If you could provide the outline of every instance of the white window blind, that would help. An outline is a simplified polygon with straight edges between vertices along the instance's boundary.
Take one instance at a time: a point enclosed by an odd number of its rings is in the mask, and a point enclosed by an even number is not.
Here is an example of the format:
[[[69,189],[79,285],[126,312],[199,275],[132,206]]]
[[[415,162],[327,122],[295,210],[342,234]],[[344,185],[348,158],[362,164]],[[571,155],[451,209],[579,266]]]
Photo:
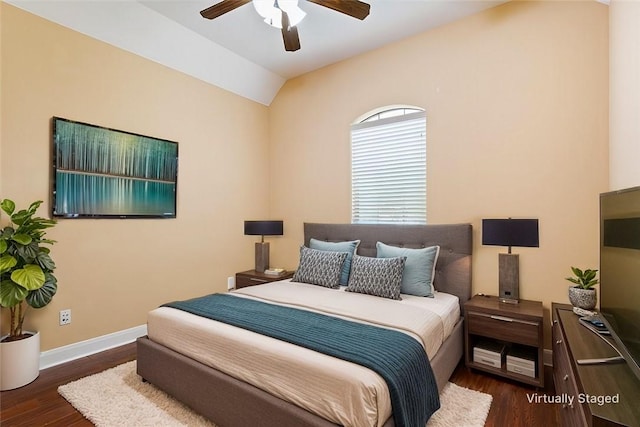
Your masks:
[[[352,125],[351,132],[352,156],[352,223],[426,223],[426,114],[422,111],[399,116],[364,122]]]

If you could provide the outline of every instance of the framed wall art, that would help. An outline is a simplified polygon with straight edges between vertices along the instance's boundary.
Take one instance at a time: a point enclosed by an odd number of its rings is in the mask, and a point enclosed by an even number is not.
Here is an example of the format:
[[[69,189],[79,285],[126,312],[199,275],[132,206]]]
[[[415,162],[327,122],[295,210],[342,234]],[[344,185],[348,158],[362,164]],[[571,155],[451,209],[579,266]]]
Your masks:
[[[52,216],[66,218],[176,218],[177,199],[178,143],[171,141],[54,117],[52,126],[53,156]]]

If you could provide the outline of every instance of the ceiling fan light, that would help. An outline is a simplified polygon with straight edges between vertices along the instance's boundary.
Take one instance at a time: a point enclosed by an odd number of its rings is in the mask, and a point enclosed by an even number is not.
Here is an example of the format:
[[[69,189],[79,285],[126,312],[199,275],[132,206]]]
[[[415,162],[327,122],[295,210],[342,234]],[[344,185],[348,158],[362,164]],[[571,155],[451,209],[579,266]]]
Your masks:
[[[252,3],[256,11],[260,16],[264,18],[264,22],[274,27],[281,28],[282,16],[282,11],[275,6],[275,0],[253,0]]]
[[[280,29],[282,28],[282,14],[279,10],[278,13],[264,19],[264,22],[273,27]]]
[[[264,22],[271,26],[281,29],[282,27],[282,11],[286,12],[289,18],[290,26],[295,26],[307,15],[304,11],[298,7],[298,0],[278,0],[277,2],[274,0],[253,0],[252,2],[257,13],[264,18]]]
[[[289,18],[291,26],[295,26],[299,24],[306,15],[306,14],[298,5],[298,0],[278,0],[279,7],[282,11],[286,12]]]

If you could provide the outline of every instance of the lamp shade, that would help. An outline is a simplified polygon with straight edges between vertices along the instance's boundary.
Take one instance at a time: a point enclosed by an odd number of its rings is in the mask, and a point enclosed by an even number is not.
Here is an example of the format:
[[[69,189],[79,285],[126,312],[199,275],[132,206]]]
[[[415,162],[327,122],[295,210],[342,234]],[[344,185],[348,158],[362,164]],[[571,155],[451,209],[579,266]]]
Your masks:
[[[539,247],[539,236],[538,219],[482,219],[482,244],[485,245],[527,247]]]
[[[274,221],[244,221],[244,235],[283,235],[283,221]]]

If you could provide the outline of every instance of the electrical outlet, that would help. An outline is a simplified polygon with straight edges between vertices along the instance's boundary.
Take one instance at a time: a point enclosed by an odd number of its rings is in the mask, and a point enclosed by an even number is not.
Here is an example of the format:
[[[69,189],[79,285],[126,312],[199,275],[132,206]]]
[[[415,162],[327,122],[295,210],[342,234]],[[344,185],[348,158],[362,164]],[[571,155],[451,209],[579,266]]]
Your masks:
[[[59,313],[59,325],[66,325],[71,323],[71,309],[64,309],[66,310],[61,310]]]
[[[228,290],[231,290],[235,288],[235,277],[231,276],[227,278],[227,286]]]

